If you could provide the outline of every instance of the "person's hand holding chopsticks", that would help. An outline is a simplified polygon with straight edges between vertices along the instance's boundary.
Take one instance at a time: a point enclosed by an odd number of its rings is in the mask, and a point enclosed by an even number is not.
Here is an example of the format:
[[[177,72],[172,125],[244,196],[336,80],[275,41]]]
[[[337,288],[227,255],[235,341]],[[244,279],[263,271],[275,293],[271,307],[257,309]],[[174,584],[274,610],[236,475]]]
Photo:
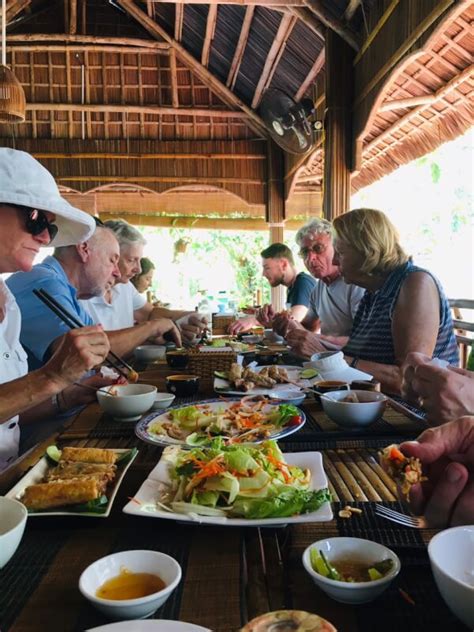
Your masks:
[[[108,355],[110,348],[109,340],[101,325],[96,325],[71,330],[63,336],[55,352],[49,361],[42,367],[50,380],[62,388],[66,387],[81,378],[84,373],[101,364]]]
[[[148,339],[155,344],[163,344],[167,341],[175,342],[178,347],[182,346],[181,336],[179,330],[171,319],[163,318],[160,318],[147,321],[146,325],[152,329]]]

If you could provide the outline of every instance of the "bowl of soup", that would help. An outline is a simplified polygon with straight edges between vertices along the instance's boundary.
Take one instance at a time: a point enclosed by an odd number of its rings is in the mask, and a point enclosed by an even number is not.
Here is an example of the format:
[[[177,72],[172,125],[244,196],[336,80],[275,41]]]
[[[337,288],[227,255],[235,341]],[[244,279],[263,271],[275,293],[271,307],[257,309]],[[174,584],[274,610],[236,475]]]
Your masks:
[[[181,567],[175,559],[163,553],[151,550],[131,550],[112,554],[96,561],[86,568],[79,578],[79,590],[91,604],[109,618],[116,620],[144,618],[154,613],[169,597],[181,580]]]
[[[194,395],[198,393],[200,380],[199,375],[179,374],[177,375],[171,375],[166,377],[166,387],[169,393],[171,393],[179,397],[186,397]]]
[[[14,499],[4,497],[0,497],[0,569],[7,564],[18,548],[24,532],[28,515],[26,507],[20,502]]]
[[[304,567],[316,585],[333,599],[343,603],[358,604],[372,601],[382,593],[399,573],[401,566],[398,556],[390,549],[378,543],[360,538],[344,537],[322,539],[313,543],[304,551],[302,560]]]
[[[360,428],[371,424],[378,420],[382,416],[386,406],[387,397],[381,393],[361,390],[350,390],[350,391],[339,390],[320,395],[320,400],[324,411],[330,419],[340,426],[351,428]]]
[[[153,406],[157,393],[157,389],[154,385],[138,384],[129,384],[127,385],[115,385],[102,388],[97,391],[98,402],[103,410],[119,421],[136,421]]]

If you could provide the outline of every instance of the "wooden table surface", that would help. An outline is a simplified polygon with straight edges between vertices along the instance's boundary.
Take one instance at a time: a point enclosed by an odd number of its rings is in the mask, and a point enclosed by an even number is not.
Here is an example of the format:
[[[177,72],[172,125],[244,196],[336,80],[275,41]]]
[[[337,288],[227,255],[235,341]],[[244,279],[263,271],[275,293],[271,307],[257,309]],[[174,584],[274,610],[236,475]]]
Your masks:
[[[67,631],[84,630],[108,623],[104,616],[93,609],[77,590],[80,574],[90,563],[114,551],[140,548],[158,550],[171,554],[182,566],[184,580],[155,617],[190,622],[218,632],[235,632],[251,618],[268,611],[286,608],[306,610],[324,616],[343,632],[391,631],[466,630],[445,607],[433,582],[425,547],[434,532],[409,530],[378,518],[373,513],[374,501],[395,504],[395,484],[380,468],[375,459],[377,448],[391,441],[389,432],[350,436],[337,435],[321,428],[323,414],[315,403],[308,403],[305,407],[308,417],[306,435],[302,430],[282,444],[285,451],[298,451],[322,448],[325,467],[333,497],[335,518],[330,522],[296,525],[279,528],[232,528],[179,524],[166,520],[143,518],[122,513],[122,508],[137,491],[160,457],[161,449],[141,442],[135,437],[132,424],[120,424],[107,419],[96,404],[89,406],[73,420],[61,434],[46,441],[0,477],[0,492],[5,493],[43,454],[46,445],[56,440],[61,445],[119,448],[139,447],[139,453],[123,480],[109,518],[30,516],[22,542],[14,557],[0,572],[0,628],[2,632]],[[337,603],[316,588],[302,567],[301,556],[306,546],[322,537],[349,535],[376,540],[394,549],[402,560],[402,571],[389,590],[371,604],[356,607]],[[349,520],[340,519],[336,513],[347,503],[363,508],[362,514]],[[396,437],[402,432],[396,423],[391,432]],[[412,603],[403,598],[400,588],[411,597]]]

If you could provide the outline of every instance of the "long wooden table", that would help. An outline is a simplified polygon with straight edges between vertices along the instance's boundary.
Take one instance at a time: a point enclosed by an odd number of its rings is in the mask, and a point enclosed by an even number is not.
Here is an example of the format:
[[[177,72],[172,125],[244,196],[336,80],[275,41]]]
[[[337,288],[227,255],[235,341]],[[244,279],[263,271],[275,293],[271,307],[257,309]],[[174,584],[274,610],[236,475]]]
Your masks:
[[[61,434],[38,446],[20,462],[0,477],[0,492],[5,493],[42,455],[47,444],[56,439],[60,445],[118,448],[138,446],[139,454],[123,480],[110,516],[106,518],[30,516],[20,547],[12,559],[0,573],[0,628],[2,632],[67,631],[85,630],[108,622],[79,593],[78,580],[82,571],[93,561],[114,551],[133,549],[154,549],[172,554],[182,566],[183,578],[181,585],[154,617],[191,622],[218,632],[233,632],[258,614],[277,609],[292,608],[318,613],[329,620],[342,632],[392,631],[465,630],[444,605],[432,579],[426,549],[433,532],[410,530],[378,518],[374,513],[375,500],[397,507],[393,481],[382,472],[375,459],[377,449],[403,436],[413,436],[419,430],[413,422],[394,410],[387,410],[383,420],[364,433],[343,433],[328,420],[317,404],[309,401],[304,407],[308,417],[305,427],[282,443],[285,451],[321,450],[334,502],[334,519],[330,522],[288,526],[281,528],[232,528],[179,524],[167,520],[147,519],[122,513],[122,508],[135,493],[160,458],[160,448],[142,443],[134,436],[133,424],[121,424],[107,418],[96,404],[86,407]],[[336,603],[316,588],[302,567],[301,556],[306,546],[322,537],[349,535],[376,540],[394,549],[403,561],[401,574],[388,590],[373,603],[356,607]],[[361,508],[364,512],[348,521],[338,517],[338,510],[348,503]]]

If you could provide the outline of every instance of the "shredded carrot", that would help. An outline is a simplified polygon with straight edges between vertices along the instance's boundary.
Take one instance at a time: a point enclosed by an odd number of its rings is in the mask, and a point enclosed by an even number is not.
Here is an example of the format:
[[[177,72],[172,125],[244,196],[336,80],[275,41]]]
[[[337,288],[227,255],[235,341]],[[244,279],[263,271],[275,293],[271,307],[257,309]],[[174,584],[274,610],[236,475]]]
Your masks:
[[[394,447],[391,447],[389,458],[392,460],[397,460],[401,461],[405,460],[405,457],[398,448]]]
[[[128,499],[129,501],[134,502],[139,505],[143,504],[140,501],[133,497],[128,497]]]
[[[267,457],[268,461],[274,465],[282,474],[286,483],[291,482],[292,478],[288,472],[288,468],[287,464],[277,459],[271,454],[267,453]]]
[[[398,588],[400,594],[403,598],[408,603],[414,606],[416,605],[416,603],[410,595],[402,589],[400,588]]]

